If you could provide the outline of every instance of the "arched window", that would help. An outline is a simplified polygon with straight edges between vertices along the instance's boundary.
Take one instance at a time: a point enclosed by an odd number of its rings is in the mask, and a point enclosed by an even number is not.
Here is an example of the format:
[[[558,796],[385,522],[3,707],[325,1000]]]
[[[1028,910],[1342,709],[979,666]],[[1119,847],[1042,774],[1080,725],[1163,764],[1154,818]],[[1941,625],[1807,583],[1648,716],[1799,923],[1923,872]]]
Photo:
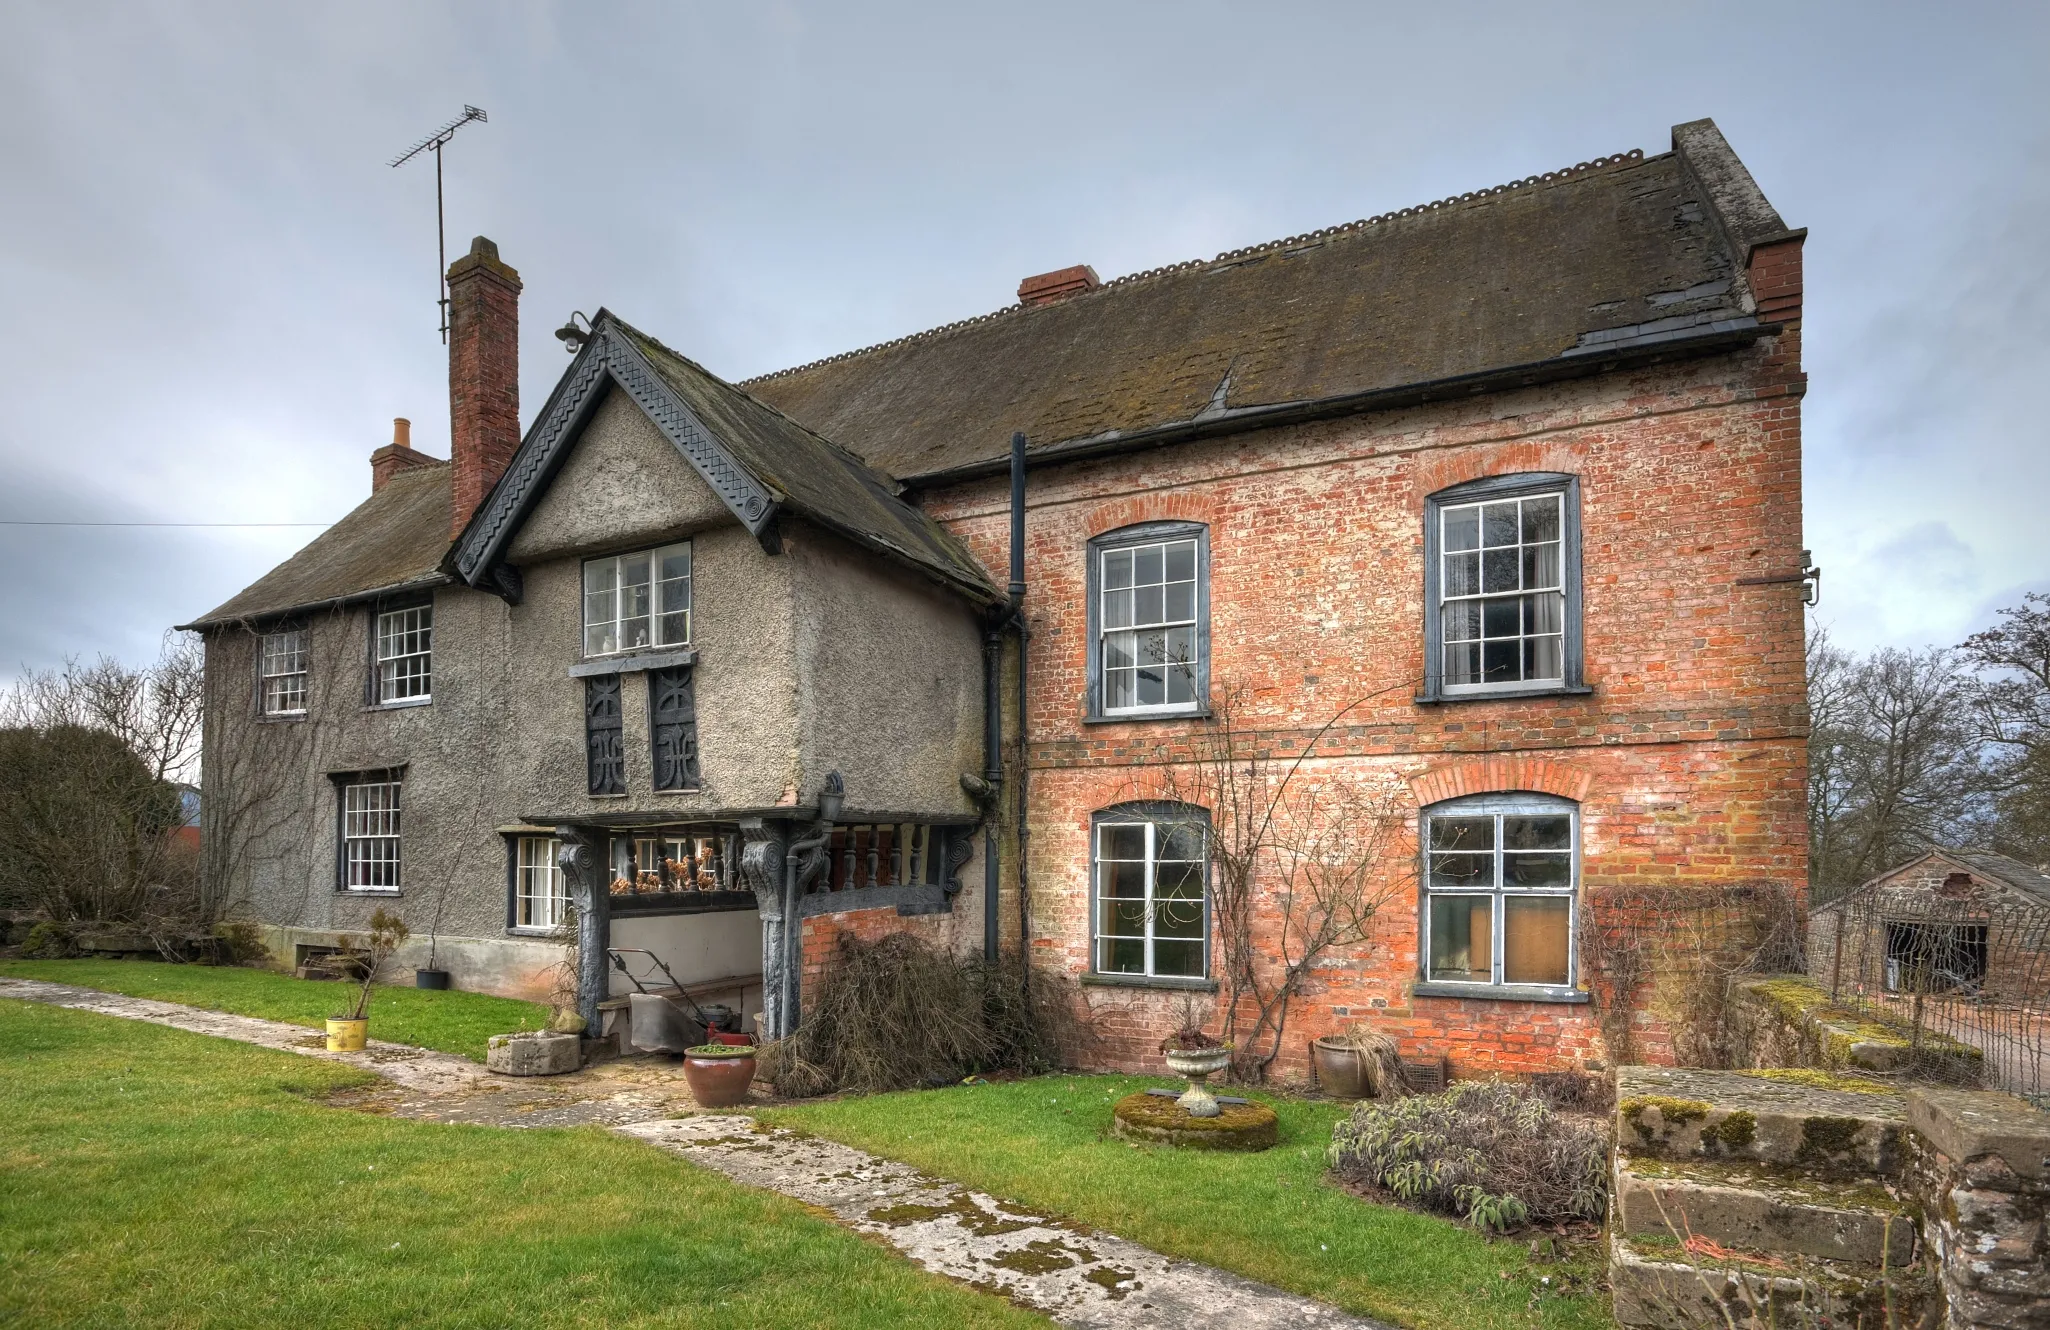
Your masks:
[[[1578,805],[1567,799],[1532,793],[1502,793],[1455,799],[1424,810],[1423,977],[1427,984],[1496,989],[1571,990],[1576,982],[1574,923],[1580,871]]]
[[[1170,803],[1131,803],[1098,812],[1092,818],[1092,970],[1101,974],[1200,979],[1207,975],[1209,925],[1207,882],[1208,815],[1199,807]]]
[[[1422,700],[1441,701],[1465,697],[1585,692],[1582,657],[1580,499],[1578,477],[1554,473],[1531,473],[1484,478],[1439,491],[1426,499],[1426,674]]]

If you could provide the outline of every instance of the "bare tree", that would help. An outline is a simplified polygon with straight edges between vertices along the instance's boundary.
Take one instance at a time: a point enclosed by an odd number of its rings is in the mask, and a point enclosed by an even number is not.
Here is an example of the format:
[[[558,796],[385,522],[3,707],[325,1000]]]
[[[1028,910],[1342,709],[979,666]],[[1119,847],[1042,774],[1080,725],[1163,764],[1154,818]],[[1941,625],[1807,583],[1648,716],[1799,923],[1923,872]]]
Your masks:
[[[1970,697],[1979,735],[1987,747],[1988,783],[1997,819],[1997,846],[2035,864],[2050,860],[2050,596],[2030,592],[2021,606],[2004,609],[1996,626],[1968,637],[1960,652],[1979,672]]]
[[[1337,711],[1295,753],[1277,756],[1273,738],[1244,725],[1244,690],[1225,685],[1209,722],[1168,762],[1146,770],[1129,785],[1131,796],[1201,807],[1210,819],[1208,854],[1213,925],[1221,966],[1224,1037],[1234,1045],[1233,1076],[1244,1081],[1262,1080],[1283,1046],[1291,1004],[1335,952],[1368,943],[1375,915],[1388,900],[1413,890],[1415,863],[1405,791],[1393,774],[1365,779],[1316,759],[1318,747],[1344,717],[1373,699],[1364,697]]]
[[[196,774],[203,709],[200,647],[187,635],[168,635],[157,663],[135,668],[104,658],[89,666],[73,659],[57,670],[27,673],[0,697],[0,896],[24,902],[52,920],[142,923],[193,893],[197,865],[189,845],[177,835],[184,821],[177,779]]]
[[[1973,840],[1982,830],[1984,783],[1972,704],[1972,680],[1958,652],[1937,648],[1912,651],[1884,649],[1859,658],[1837,648],[1818,630],[1809,640],[1811,878],[1816,900],[1826,900],[1932,845]]]

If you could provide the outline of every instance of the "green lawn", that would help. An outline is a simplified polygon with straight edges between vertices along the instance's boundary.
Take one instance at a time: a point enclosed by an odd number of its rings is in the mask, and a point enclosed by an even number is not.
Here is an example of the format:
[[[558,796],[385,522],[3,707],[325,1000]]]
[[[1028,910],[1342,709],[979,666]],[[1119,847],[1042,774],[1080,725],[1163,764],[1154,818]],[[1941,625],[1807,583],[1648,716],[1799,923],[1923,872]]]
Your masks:
[[[1200,1260],[1361,1313],[1428,1330],[1491,1327],[1611,1327],[1606,1298],[1595,1285],[1597,1253],[1572,1263],[1533,1263],[1525,1240],[1488,1240],[1452,1222],[1364,1202],[1324,1182],[1323,1151],[1342,1108],[1334,1104],[1272,1098],[1282,1129],[1280,1145],[1260,1154],[1236,1155],[1132,1147],[1107,1135],[1113,1100],[1167,1080],[1075,1075],[824,1102],[762,1112],[765,1121],[807,1130],[1117,1234],[1169,1254]]]
[[[91,1013],[0,1001],[0,1324],[45,1327],[603,1327],[843,1327],[860,1330],[1049,1324],[1002,1301],[932,1276],[785,1199],[744,1189],[675,1158],[596,1129],[517,1131],[401,1121],[321,1106],[308,1097],[370,1078],[345,1066]]]
[[[316,1028],[349,1001],[350,987],[340,982],[299,980],[278,972],[239,967],[186,965],[149,961],[58,960],[46,961],[0,960],[0,976],[52,981]],[[450,1052],[483,1062],[488,1036],[542,1026],[548,1014],[545,1007],[519,1000],[455,991],[431,991],[393,985],[374,989],[369,1031],[372,1038]]]

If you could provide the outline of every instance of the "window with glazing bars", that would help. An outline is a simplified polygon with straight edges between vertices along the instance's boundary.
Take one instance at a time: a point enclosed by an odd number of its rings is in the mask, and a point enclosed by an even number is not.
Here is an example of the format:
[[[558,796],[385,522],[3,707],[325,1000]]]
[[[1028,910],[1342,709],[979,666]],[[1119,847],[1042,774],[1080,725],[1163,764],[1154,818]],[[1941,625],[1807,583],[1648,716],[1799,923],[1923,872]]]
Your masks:
[[[376,700],[380,703],[426,701],[431,698],[433,608],[431,603],[379,613],[376,617]]]
[[[1447,692],[1495,686],[1565,681],[1565,596],[1563,587],[1562,494],[1551,494],[1441,507],[1441,587],[1442,681]]]
[[[342,846],[344,887],[351,891],[396,892],[401,888],[401,781],[395,777],[346,784],[343,788]]]
[[[1530,985],[1565,988],[1574,984],[1573,925],[1577,880],[1577,808],[1569,801],[1533,795],[1475,797],[1437,805],[1426,811],[1426,976],[1430,981],[1482,985]]]
[[[1094,829],[1094,970],[1106,974],[1201,978],[1207,974],[1207,827],[1199,811],[1113,812],[1098,815]]]
[[[583,566],[584,590],[584,656],[596,657],[644,648],[689,645],[691,633],[692,593],[692,547],[688,541],[654,550],[586,561]]]
[[[1198,697],[1198,541],[1191,538],[1100,549],[1100,632],[1102,707],[1108,713],[1194,707]]]
[[[306,636],[305,629],[291,629],[264,634],[260,643],[260,705],[262,714],[268,716],[304,716],[306,709],[308,674]]]
[[[515,874],[515,927],[530,929],[554,929],[563,925],[567,912],[567,892],[558,857],[560,843],[553,837],[523,836],[517,838]]]

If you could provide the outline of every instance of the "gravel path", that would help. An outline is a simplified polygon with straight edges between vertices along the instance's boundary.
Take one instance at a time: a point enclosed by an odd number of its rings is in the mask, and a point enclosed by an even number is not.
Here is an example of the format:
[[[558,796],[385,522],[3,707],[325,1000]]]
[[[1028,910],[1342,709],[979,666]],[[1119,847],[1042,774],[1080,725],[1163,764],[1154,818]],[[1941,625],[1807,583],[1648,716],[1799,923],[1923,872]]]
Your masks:
[[[886,1159],[802,1133],[763,1126],[747,1115],[698,1113],[679,1074],[670,1064],[627,1058],[557,1078],[508,1078],[454,1055],[376,1041],[362,1053],[329,1053],[320,1034],[303,1027],[47,982],[0,978],[0,995],[142,1021],[353,1065],[383,1077],[385,1084],[339,1097],[345,1106],[421,1120],[476,1123],[512,1128],[601,1124],[755,1188],[775,1191],[827,1211],[846,1227],[887,1242],[928,1270],[1000,1296],[1083,1330],[1170,1330],[1210,1324],[1256,1330],[1391,1330],[1383,1324],[1198,1263],[1167,1257],[1125,1240],[1026,1209]]]

